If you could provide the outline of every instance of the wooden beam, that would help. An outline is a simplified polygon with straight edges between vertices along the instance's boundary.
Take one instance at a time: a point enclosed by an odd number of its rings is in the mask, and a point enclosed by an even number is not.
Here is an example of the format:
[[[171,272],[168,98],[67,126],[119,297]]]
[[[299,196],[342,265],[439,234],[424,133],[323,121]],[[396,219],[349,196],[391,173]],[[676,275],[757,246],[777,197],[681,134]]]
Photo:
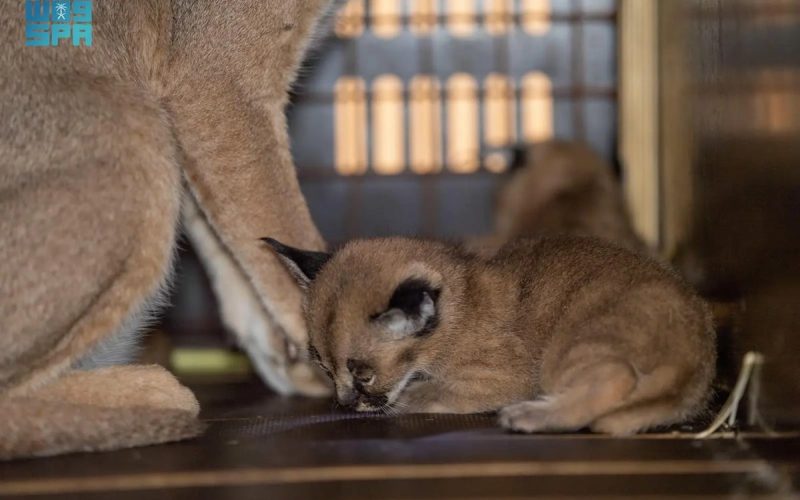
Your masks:
[[[623,166],[624,188],[635,229],[650,245],[657,247],[661,244],[660,235],[659,208],[660,204],[659,187],[660,150],[659,143],[659,81],[658,0],[621,0],[620,7],[619,37],[620,83],[620,128],[619,151]]]

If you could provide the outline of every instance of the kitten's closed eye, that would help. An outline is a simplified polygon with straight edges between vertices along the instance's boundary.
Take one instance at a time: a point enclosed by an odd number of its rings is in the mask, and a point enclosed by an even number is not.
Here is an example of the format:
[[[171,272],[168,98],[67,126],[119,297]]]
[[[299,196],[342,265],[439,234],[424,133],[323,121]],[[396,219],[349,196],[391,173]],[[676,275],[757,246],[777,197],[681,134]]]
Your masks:
[[[308,345],[308,352],[309,358],[315,362],[326,374],[330,378],[333,380],[334,378],[333,374],[330,369],[327,368],[322,361],[321,356],[319,352],[313,345]]]
[[[414,372],[409,380],[408,385],[410,385],[419,382],[423,382],[432,380],[432,376],[430,374],[420,371]]]

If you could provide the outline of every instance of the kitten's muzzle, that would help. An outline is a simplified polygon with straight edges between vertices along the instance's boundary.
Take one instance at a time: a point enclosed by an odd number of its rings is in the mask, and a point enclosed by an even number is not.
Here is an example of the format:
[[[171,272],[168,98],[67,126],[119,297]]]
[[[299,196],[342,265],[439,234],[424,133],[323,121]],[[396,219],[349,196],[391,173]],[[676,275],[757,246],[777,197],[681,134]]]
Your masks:
[[[363,390],[363,388],[357,387],[346,392],[338,392],[337,397],[338,402],[341,406],[359,411],[378,411],[388,403],[388,398],[386,394],[370,394]]]
[[[382,409],[388,402],[388,397],[384,394],[374,395],[360,394],[356,408],[361,411],[376,411]]]

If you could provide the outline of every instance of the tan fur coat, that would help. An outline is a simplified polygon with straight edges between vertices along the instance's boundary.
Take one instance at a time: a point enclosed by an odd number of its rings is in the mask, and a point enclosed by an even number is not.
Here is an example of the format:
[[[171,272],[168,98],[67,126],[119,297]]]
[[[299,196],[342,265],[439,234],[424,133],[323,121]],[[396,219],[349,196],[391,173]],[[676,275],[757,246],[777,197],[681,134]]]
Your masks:
[[[317,394],[327,391],[302,358],[306,335],[300,312],[300,294],[276,259],[266,255],[257,237],[271,233],[292,244],[319,249],[324,246],[300,193],[289,151],[284,114],[287,92],[312,30],[327,3],[322,0],[140,0],[94,0],[92,47],[25,47],[23,2],[3,0],[0,28],[0,271],[0,458],[115,448],[184,438],[198,433],[197,403],[192,394],[161,368],[134,366],[75,371],[76,366],[94,366],[91,356],[114,341],[125,341],[160,300],[168,280],[181,218],[211,277],[224,317],[264,378],[278,391]]]

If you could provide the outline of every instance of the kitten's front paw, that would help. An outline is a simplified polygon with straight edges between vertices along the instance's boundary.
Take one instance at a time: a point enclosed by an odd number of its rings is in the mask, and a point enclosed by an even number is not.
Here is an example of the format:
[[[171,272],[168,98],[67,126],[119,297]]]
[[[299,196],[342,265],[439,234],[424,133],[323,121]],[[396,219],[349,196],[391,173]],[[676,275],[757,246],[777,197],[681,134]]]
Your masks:
[[[529,433],[539,432],[547,429],[552,412],[552,403],[543,399],[542,401],[527,401],[510,405],[500,410],[499,415],[499,422],[502,427],[515,431]]]

